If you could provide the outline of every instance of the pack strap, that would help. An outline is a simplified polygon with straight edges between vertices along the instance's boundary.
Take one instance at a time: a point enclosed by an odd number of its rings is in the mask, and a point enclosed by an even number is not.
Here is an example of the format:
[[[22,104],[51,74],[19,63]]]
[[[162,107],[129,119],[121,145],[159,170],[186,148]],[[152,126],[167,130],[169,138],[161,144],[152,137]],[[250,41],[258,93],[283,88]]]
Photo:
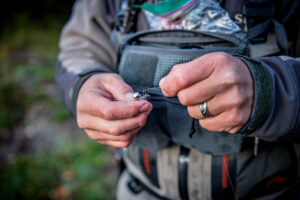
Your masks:
[[[139,156],[140,154],[140,164],[144,173],[148,179],[152,184],[158,188],[160,188],[158,180],[157,163],[157,155],[156,151],[149,151],[149,149],[145,148],[144,149],[140,149]]]
[[[291,45],[290,45],[288,40],[286,31],[283,25],[273,19],[269,19],[251,28],[247,31],[247,36],[250,42],[251,41],[253,43],[258,43],[260,36],[266,33],[273,28],[275,33],[277,44],[278,42],[279,47],[283,50],[286,55],[290,55],[291,53]]]
[[[222,156],[216,156],[212,157],[212,168],[211,170],[212,174],[211,178],[212,188],[212,199],[225,199],[223,200],[230,199],[236,199],[235,189],[236,181],[236,156],[234,155],[230,155],[226,154]]]
[[[273,2],[269,0],[247,0],[243,5],[242,9],[243,13],[246,17],[252,17],[269,18],[273,16],[275,12],[275,8]]]
[[[188,182],[187,177],[188,179],[188,173],[189,157],[190,149],[182,146],[180,148],[180,151],[178,159],[178,182],[180,198],[183,200],[187,200],[189,199],[188,192]]]
[[[125,33],[136,31],[136,26],[137,16],[140,10],[139,8],[133,6],[133,5],[137,4],[142,4],[147,1],[145,0],[121,0],[120,2],[119,9],[120,7],[117,17],[117,21],[116,26],[117,30],[118,30],[124,34]]]
[[[274,15],[275,11],[275,7],[273,3],[269,0],[246,0],[242,7],[242,12],[245,17],[246,17],[247,29],[248,31],[253,28],[261,24],[263,24],[270,19],[272,19]],[[257,35],[256,33],[256,37],[251,37],[250,42],[253,44],[266,42],[267,38],[267,33],[268,29],[258,29],[259,31]],[[267,25],[262,25],[258,27],[264,27]]]

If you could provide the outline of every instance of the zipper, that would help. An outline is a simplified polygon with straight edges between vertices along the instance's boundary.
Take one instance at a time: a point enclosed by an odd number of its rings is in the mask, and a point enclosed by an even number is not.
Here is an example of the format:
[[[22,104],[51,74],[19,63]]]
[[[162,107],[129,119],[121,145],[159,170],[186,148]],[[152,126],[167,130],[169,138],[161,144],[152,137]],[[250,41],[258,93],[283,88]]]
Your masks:
[[[182,105],[179,101],[177,96],[173,97],[165,97],[162,93],[160,88],[158,87],[149,88],[145,88],[137,86],[132,86],[134,90],[138,92],[143,93],[150,95],[151,96],[146,99],[150,101],[150,102],[153,101],[167,101],[167,102],[179,105],[183,106]]]

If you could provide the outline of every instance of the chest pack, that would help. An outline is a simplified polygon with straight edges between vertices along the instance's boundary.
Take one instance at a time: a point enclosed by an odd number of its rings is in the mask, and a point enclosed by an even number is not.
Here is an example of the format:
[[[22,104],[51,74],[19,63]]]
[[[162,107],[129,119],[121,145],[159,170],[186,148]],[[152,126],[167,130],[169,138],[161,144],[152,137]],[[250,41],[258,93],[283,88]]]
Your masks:
[[[213,133],[201,127],[198,122],[189,116],[186,108],[180,104],[177,97],[169,98],[163,96],[158,85],[160,79],[167,75],[174,65],[191,61],[205,54],[213,52],[220,51],[233,55],[247,55],[247,42],[243,37],[238,38],[233,36],[184,30],[168,30],[164,31],[143,31],[131,34],[124,35],[122,44],[120,45],[119,52],[121,56],[118,67],[118,72],[125,81],[137,91],[146,91],[150,96],[149,101],[153,104],[153,109],[149,116],[146,124],[138,134],[132,144],[136,146],[157,150],[165,148],[173,143],[182,145],[188,148],[192,148],[204,153],[209,153],[214,155],[231,154],[240,152],[244,137],[223,132],[221,133]],[[210,144],[219,144],[219,148],[215,145]]]
[[[231,35],[200,31],[184,30],[160,30],[128,31],[126,24],[130,24],[130,20],[135,19],[134,15],[129,15],[121,10],[118,17],[122,19],[120,24],[125,25],[117,30],[112,38],[117,38],[117,31],[123,32],[121,41],[116,42],[119,56],[117,70],[120,76],[136,91],[147,92],[150,96],[149,101],[153,105],[153,109],[149,116],[146,124],[138,133],[128,150],[123,150],[123,157],[129,170],[136,177],[146,184],[154,193],[165,196],[173,184],[162,184],[164,179],[178,184],[179,197],[175,195],[174,199],[189,199],[199,199],[199,197],[192,198],[193,190],[188,188],[188,180],[196,179],[196,183],[201,182],[199,178],[193,177],[188,164],[195,166],[198,159],[208,156],[210,160],[209,167],[211,171],[211,199],[222,199],[227,192],[232,198],[235,193],[250,198],[271,193],[282,189],[295,180],[297,168],[293,146],[288,144],[280,145],[274,143],[260,142],[260,153],[258,157],[253,156],[253,148],[256,143],[255,139],[225,132],[211,132],[201,127],[197,120],[190,117],[185,106],[181,105],[177,97],[168,98],[163,95],[158,85],[161,78],[167,75],[174,65],[188,62],[208,53],[220,51],[233,55],[249,56],[249,43],[245,34],[237,34]],[[166,151],[168,159],[178,155],[178,161],[174,162],[178,170],[168,179],[159,164],[167,159],[158,157]],[[285,182],[268,188],[268,183],[275,177],[285,177]],[[224,165],[227,170],[227,175],[231,177],[231,187],[224,187]],[[269,165],[265,160],[274,161],[279,157],[285,157],[285,164]],[[245,177],[251,177],[253,173],[260,174],[261,178],[253,178],[245,181]],[[171,151],[174,145],[180,149],[175,153]],[[198,155],[192,159],[188,159],[194,154]],[[262,28],[270,26],[270,22]],[[257,165],[262,165],[258,170]],[[139,170],[145,175],[140,175]],[[198,166],[204,167],[203,163]]]
[[[247,34],[243,32],[231,34],[226,34],[196,30],[149,30],[137,31],[137,20],[140,10],[134,8],[133,4],[142,4],[146,0],[122,0],[120,3],[120,10],[117,17],[117,25],[112,38],[113,42],[117,47],[118,51],[118,58],[117,71],[123,79],[137,91],[142,91],[150,94],[149,101],[153,104],[154,108],[149,117],[146,125],[140,132],[134,140],[133,145],[140,147],[146,147],[150,149],[157,150],[165,148],[173,143],[182,145],[188,148],[192,148],[204,153],[209,153],[213,155],[230,154],[240,152],[245,141],[249,139],[237,134],[233,135],[228,133],[223,132],[213,133],[201,127],[197,121],[189,116],[186,108],[180,104],[178,98],[167,98],[163,96],[158,85],[160,79],[167,75],[174,65],[191,61],[205,54],[213,52],[225,52],[231,55],[253,56],[253,52],[256,52],[255,56],[263,54],[265,55],[277,53],[279,49],[287,52],[287,48],[286,34],[283,26],[271,19],[274,14],[274,7],[271,1],[267,0],[246,0],[243,7],[243,12],[247,18],[249,30]],[[274,30],[270,40],[268,37],[268,33],[272,26]],[[273,37],[282,38],[279,43]],[[222,148],[215,148],[216,142]],[[278,43],[279,47],[274,48],[274,43]],[[261,7],[265,9],[267,13],[263,13]],[[267,43],[262,46],[261,42]],[[273,44],[268,44],[268,41]],[[253,143],[253,138],[250,139]]]

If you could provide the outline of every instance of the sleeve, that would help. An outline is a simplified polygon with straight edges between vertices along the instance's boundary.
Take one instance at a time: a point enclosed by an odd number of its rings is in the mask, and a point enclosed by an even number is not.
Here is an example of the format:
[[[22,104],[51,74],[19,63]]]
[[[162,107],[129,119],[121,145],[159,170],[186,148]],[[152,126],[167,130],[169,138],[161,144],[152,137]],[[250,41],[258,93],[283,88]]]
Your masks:
[[[75,116],[76,115],[75,104],[77,99],[77,95],[81,85],[88,77],[95,73],[115,72],[114,70],[116,59],[116,53],[113,46],[110,41],[111,28],[113,24],[114,9],[113,1],[83,0],[79,1],[76,1],[74,5],[71,18],[65,26],[61,34],[59,46],[60,48],[60,52],[56,69],[55,79],[67,109]]]
[[[252,112],[250,118],[244,127],[238,132],[244,135],[252,137],[258,137],[261,139],[268,141],[287,141],[300,142],[300,58],[293,58],[285,56],[281,56],[279,57],[268,57],[256,59],[253,59],[242,57],[241,58],[248,66],[253,76],[255,93],[254,96],[254,100]]]

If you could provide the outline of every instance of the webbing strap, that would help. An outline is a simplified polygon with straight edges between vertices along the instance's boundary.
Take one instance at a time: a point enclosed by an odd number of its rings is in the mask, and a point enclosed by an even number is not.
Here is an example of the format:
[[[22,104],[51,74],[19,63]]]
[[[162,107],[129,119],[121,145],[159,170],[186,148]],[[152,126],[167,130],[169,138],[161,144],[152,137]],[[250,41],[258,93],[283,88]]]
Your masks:
[[[247,35],[249,40],[255,39],[257,37],[268,30],[270,26],[271,22],[271,19],[268,20],[251,28],[247,31]]]
[[[187,181],[188,175],[189,156],[190,149],[182,146],[180,147],[180,151],[178,159],[178,182],[180,198],[183,200],[187,200],[189,199],[188,192],[188,179]]]
[[[243,6],[243,14],[247,17],[261,17],[259,18],[266,17],[271,17],[274,15],[275,9],[273,2],[269,0],[248,0],[247,2],[246,0]]]
[[[147,148],[143,149],[140,149],[140,154],[139,152],[140,158],[140,163],[142,167],[142,169],[144,173],[150,182],[158,188],[160,188],[158,180],[157,163],[157,155],[156,151],[149,151],[149,149],[145,149]]]
[[[273,26],[275,33],[277,42],[287,55],[289,55],[291,47],[290,46],[287,38],[287,34],[283,25],[273,19],[269,19],[264,22],[257,25],[249,29],[247,33],[247,38],[248,36],[249,41],[255,41],[258,36],[259,38],[262,34],[267,33]]]
[[[212,199],[226,199],[224,200],[231,199],[236,199],[235,189],[236,169],[236,157],[233,155],[230,155],[226,154],[222,156],[216,156],[212,157],[212,171],[211,169],[212,174],[211,178],[212,190]]]
[[[266,42],[267,38],[267,33],[269,26],[269,22],[266,23],[264,22],[271,20],[275,12],[275,7],[273,3],[269,0],[248,0],[246,1],[245,1],[242,7],[242,12],[243,14],[246,18],[247,27],[248,31],[249,31],[254,28],[254,31],[251,31],[256,33],[254,37],[249,38],[249,41],[253,44],[258,43],[262,43]]]

